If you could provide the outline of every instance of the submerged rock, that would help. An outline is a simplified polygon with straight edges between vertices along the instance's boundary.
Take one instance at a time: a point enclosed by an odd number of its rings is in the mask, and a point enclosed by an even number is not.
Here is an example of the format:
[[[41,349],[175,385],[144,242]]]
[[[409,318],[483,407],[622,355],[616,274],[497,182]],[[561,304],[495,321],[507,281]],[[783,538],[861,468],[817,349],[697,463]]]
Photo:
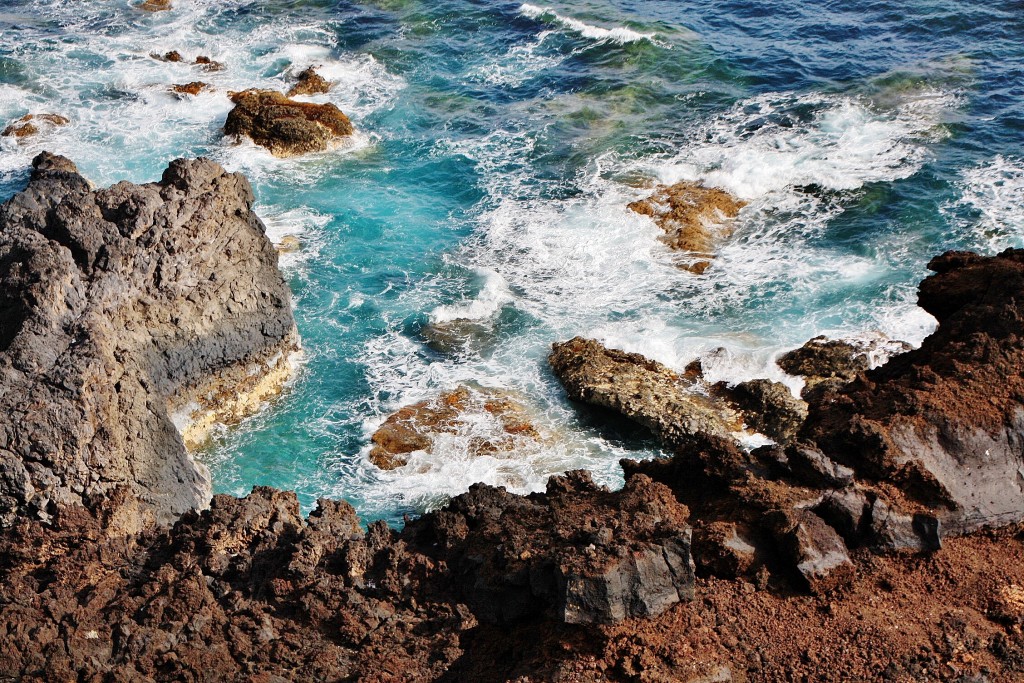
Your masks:
[[[372,462],[380,468],[389,470],[405,465],[411,452],[432,450],[435,437],[440,434],[463,434],[468,438],[467,449],[470,456],[511,451],[521,444],[523,439],[537,439],[541,436],[533,425],[525,408],[509,394],[491,389],[472,389],[463,386],[434,398],[406,406],[390,416],[371,438],[373,444],[369,456]],[[471,429],[468,421],[473,414],[496,420],[498,429],[493,433]]]
[[[202,66],[204,70],[212,72],[215,71],[220,71],[224,69],[224,65],[220,62],[213,60],[207,56],[201,55],[196,57],[194,64],[198,66]]]
[[[630,203],[627,207],[636,212],[651,217],[666,233],[661,239],[672,249],[690,253],[695,260],[683,268],[700,275],[710,266],[717,244],[728,237],[732,231],[731,224],[746,203],[719,188],[709,188],[699,184],[683,181],[670,186],[660,186],[655,193],[645,199]]]
[[[737,414],[723,402],[697,392],[699,387],[662,364],[639,355],[606,348],[597,341],[577,337],[569,341],[554,344],[549,359],[552,370],[565,387],[569,397],[574,400],[613,410],[648,428],[666,444],[679,445],[699,432],[729,438],[729,433],[740,428],[742,422]]]
[[[426,323],[420,330],[420,334],[427,346],[440,353],[453,355],[473,350],[480,350],[487,347],[494,342],[495,332],[493,322],[464,318],[459,318],[452,320]]]
[[[277,269],[276,256],[252,207],[253,195],[247,180],[205,159],[173,161],[157,184],[137,185],[125,182],[95,192],[68,159],[44,153],[35,158],[29,186],[0,207],[0,461],[6,462],[14,476],[0,478],[0,518],[8,524],[19,510],[47,519],[68,505],[86,503],[119,487],[128,489],[159,519],[166,520],[209,501],[209,481],[205,468],[193,461],[184,445],[200,441],[201,424],[242,414],[257,399],[278,390],[288,371],[287,357],[298,345],[286,284]]]
[[[247,136],[256,143],[270,150],[275,156],[286,157],[327,150],[332,144],[341,138],[349,136],[354,132],[351,122],[335,105],[297,102],[278,92],[266,90],[247,90],[229,94],[235,106],[229,114],[225,124],[225,133],[236,137]]]
[[[288,91],[287,96],[292,97],[300,95],[309,95],[326,93],[330,90],[331,84],[318,74],[313,66],[309,66],[298,74],[296,84]]]
[[[43,131],[68,124],[70,119],[60,115],[48,113],[40,114],[27,114],[9,125],[0,132],[0,136],[22,138],[35,135]]]

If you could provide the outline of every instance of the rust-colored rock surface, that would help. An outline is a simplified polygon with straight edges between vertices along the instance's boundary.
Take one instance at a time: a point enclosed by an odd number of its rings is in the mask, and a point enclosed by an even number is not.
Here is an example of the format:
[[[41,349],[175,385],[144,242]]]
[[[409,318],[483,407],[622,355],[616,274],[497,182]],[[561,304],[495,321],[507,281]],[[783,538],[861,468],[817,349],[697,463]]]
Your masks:
[[[47,113],[40,114],[28,114],[11,123],[0,132],[0,136],[8,137],[23,138],[35,135],[45,130],[60,126],[64,126],[70,122],[68,118],[57,114]]]
[[[230,94],[235,106],[229,114],[225,124],[225,133],[236,137],[247,136],[256,143],[268,149],[276,156],[285,157],[326,150],[339,139],[351,135],[354,130],[350,121],[335,105],[297,102],[278,92],[266,90],[248,90]]]
[[[383,469],[394,469],[405,464],[410,454],[418,450],[431,451],[435,435],[465,433],[469,436],[468,449],[470,456],[512,451],[526,439],[537,440],[541,436],[533,425],[525,408],[511,396],[495,390],[460,387],[433,398],[404,407],[389,417],[371,438],[373,445],[369,457],[374,464]],[[471,413],[492,418],[497,424],[485,434],[469,433],[467,420]]]
[[[666,232],[662,239],[672,249],[692,254],[693,261],[685,265],[685,269],[697,274],[703,273],[711,264],[717,245],[732,233],[732,223],[746,203],[721,189],[708,187],[692,182],[683,181],[670,186],[661,186],[648,198],[630,203],[627,207],[636,212],[650,217]]]
[[[171,87],[172,92],[179,94],[185,94],[194,96],[197,95],[204,90],[209,88],[209,84],[200,81],[196,81],[185,84],[176,84]]]
[[[287,97],[293,97],[299,95],[309,95],[327,93],[330,89],[331,85],[328,81],[318,74],[312,65],[299,73],[297,77],[297,81],[287,93]]]

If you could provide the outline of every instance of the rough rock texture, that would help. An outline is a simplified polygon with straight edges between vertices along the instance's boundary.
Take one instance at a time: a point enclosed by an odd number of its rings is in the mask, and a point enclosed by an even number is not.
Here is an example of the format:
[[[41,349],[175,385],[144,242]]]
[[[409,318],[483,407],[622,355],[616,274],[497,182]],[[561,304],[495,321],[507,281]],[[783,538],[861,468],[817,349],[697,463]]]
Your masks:
[[[717,390],[727,397],[743,415],[746,422],[749,426],[780,443],[791,442],[807,417],[807,406],[805,402],[794,397],[788,387],[780,383],[764,379],[756,379],[737,384],[733,388],[722,385],[716,385]]]
[[[225,133],[236,137],[247,136],[256,143],[268,149],[276,156],[286,157],[327,150],[336,140],[353,134],[353,127],[348,118],[333,104],[317,104],[292,101],[279,92],[264,90],[247,90],[230,94],[235,106],[229,114],[225,124]]]
[[[613,410],[649,428],[669,446],[680,445],[697,433],[725,436],[742,425],[739,416],[721,401],[700,393],[696,384],[659,363],[639,355],[606,348],[597,341],[577,337],[566,342],[554,344],[549,359],[552,370],[566,388],[568,396],[574,400]]]
[[[661,239],[673,249],[689,253],[694,259],[683,267],[696,274],[703,273],[711,264],[717,244],[732,233],[731,223],[738,215],[745,203],[721,189],[705,187],[699,184],[683,181],[670,186],[660,186],[655,193],[643,200],[633,202],[628,205],[631,210],[651,217],[666,233]]]
[[[47,520],[63,506],[81,504],[123,485],[161,520],[167,520],[210,499],[208,476],[186,451],[179,432],[205,408],[224,410],[223,394],[245,396],[245,387],[266,392],[262,379],[286,367],[286,357],[297,345],[288,292],[261,222],[251,210],[253,195],[246,179],[204,159],[172,162],[160,182],[141,186],[125,182],[94,192],[69,160],[44,153],[35,159],[29,186],[0,208],[0,521],[9,526],[19,511]]]
[[[540,439],[540,434],[533,425],[525,408],[509,394],[489,389],[462,387],[403,408],[390,416],[372,436],[373,446],[369,454],[371,461],[382,469],[394,469],[407,463],[410,454],[416,451],[430,451],[438,434],[469,434],[468,447],[470,455],[492,454],[497,452],[510,451],[523,444],[524,439]],[[479,425],[479,420],[470,421],[473,416],[494,424]]]
[[[138,8],[150,12],[165,11],[173,9],[170,0],[143,0],[145,1],[137,5]]]
[[[185,94],[194,96],[197,95],[205,89],[211,87],[207,83],[200,81],[196,81],[185,84],[176,84],[171,87],[172,92],[179,94]]]
[[[43,131],[68,124],[70,120],[61,115],[48,113],[28,114],[18,119],[0,131],[0,136],[22,138],[35,135]]]
[[[926,339],[921,348],[896,357],[839,390],[826,393],[810,404],[810,416],[801,434],[833,458],[853,468],[861,478],[892,483],[943,516],[946,530],[968,530],[986,524],[1006,524],[1024,519],[1024,362],[1024,315],[1019,302],[1024,299],[1024,251],[1009,250],[992,259],[955,251],[936,258],[928,266],[937,273],[921,283],[918,303],[939,320],[938,330]]]
[[[292,97],[299,95],[311,95],[315,94],[326,93],[330,90],[331,84],[318,74],[313,66],[309,66],[298,74],[296,84],[288,91],[287,96]]]
[[[874,365],[879,365],[889,358],[911,350],[910,345],[900,341],[888,339],[848,339],[833,340],[820,335],[808,341],[801,347],[785,353],[777,360],[777,364],[787,373],[803,377],[807,383],[802,394],[804,399],[809,400],[829,390],[838,388],[852,381],[860,372],[864,372]]]

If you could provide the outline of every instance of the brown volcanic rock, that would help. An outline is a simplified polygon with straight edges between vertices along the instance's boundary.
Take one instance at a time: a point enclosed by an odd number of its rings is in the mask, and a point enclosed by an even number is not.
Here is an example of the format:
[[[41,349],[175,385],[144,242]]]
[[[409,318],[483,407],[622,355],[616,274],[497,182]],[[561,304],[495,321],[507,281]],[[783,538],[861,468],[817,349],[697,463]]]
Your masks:
[[[125,182],[94,192],[69,160],[44,153],[36,158],[29,187],[0,207],[0,464],[0,520],[9,525],[18,510],[47,519],[64,505],[77,504],[120,486],[130,489],[163,521],[209,501],[209,477],[185,450],[179,429],[198,416],[195,405],[216,415],[218,392],[264,394],[273,392],[259,380],[288,370],[283,356],[297,345],[288,289],[276,267],[276,255],[252,209],[253,195],[247,180],[207,160],[173,161],[160,182],[141,186]]]
[[[176,84],[171,87],[172,92],[179,94],[185,94],[194,96],[197,95],[204,90],[210,87],[206,82],[196,81],[185,84]]]
[[[138,8],[147,11],[152,12],[172,10],[172,6],[170,0],[143,0],[145,1],[137,5]]]
[[[335,105],[295,102],[279,92],[265,90],[248,90],[230,94],[235,106],[229,114],[225,124],[225,133],[236,137],[247,136],[260,145],[267,148],[276,156],[285,157],[326,150],[339,138],[349,136],[354,132],[351,122]]]
[[[311,95],[315,94],[326,93],[330,90],[331,84],[318,74],[313,66],[309,66],[298,74],[296,84],[288,91],[287,96],[292,97],[299,95]]]
[[[40,114],[27,114],[9,125],[0,132],[0,136],[22,138],[35,135],[46,129],[65,125],[71,122],[65,117],[57,114],[47,113]]]
[[[456,434],[465,430],[465,420],[469,411],[492,415],[500,425],[500,432],[492,437],[477,435],[471,437],[468,446],[471,455],[489,454],[502,451],[511,451],[520,444],[522,438],[539,439],[540,435],[532,424],[525,408],[508,395],[489,389],[471,389],[467,387],[459,387],[436,397],[404,407],[390,416],[371,438],[374,445],[369,454],[371,461],[380,468],[390,470],[406,464],[410,453],[420,450],[430,451],[433,445],[433,437],[439,434]]]
[[[860,477],[894,483],[922,503],[943,511],[947,527],[963,531],[987,524],[1004,524],[1024,519],[1024,499],[1020,473],[1024,471],[1024,373],[1024,318],[1019,303],[1024,297],[1024,251],[1009,250],[993,258],[954,252],[935,258],[928,266],[937,273],[922,282],[918,303],[939,320],[939,328],[916,350],[903,354],[839,390],[827,393],[811,402],[810,415],[802,433],[832,457],[855,469]]]
[[[638,213],[651,217],[666,233],[662,240],[673,249],[691,253],[696,260],[684,268],[696,274],[701,274],[710,266],[717,244],[732,233],[731,223],[746,204],[725,191],[717,188],[710,188],[691,182],[683,181],[670,186],[660,186],[655,193],[645,199],[630,203],[627,207]]]
[[[577,337],[566,342],[554,344],[548,360],[553,371],[565,387],[569,397],[574,400],[616,411],[648,428],[668,445],[684,444],[694,434],[703,433],[724,437],[740,426],[739,416],[721,401],[701,394],[696,382],[689,381],[662,364],[639,355],[606,348],[597,341]]]

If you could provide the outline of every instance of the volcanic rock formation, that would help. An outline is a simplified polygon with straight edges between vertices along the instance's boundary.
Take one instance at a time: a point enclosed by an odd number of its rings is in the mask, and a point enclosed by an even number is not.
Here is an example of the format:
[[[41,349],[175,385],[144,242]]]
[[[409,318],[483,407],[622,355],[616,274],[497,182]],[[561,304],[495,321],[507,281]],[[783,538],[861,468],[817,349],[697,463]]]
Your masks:
[[[42,131],[69,124],[69,119],[61,115],[49,113],[41,114],[28,114],[18,119],[0,131],[0,136],[22,138],[36,135]]]
[[[276,255],[252,209],[253,195],[246,179],[204,159],[172,162],[158,183],[137,186],[125,181],[95,192],[68,159],[43,153],[35,159],[29,187],[0,207],[0,521],[9,526],[20,511],[46,520],[64,506],[82,504],[122,486],[130,490],[159,520],[169,521],[186,510],[206,505],[210,495],[207,472],[187,453],[181,432],[192,442],[201,439],[201,424],[238,417],[256,401],[279,390],[298,342],[289,302],[289,291],[277,268]]]
[[[270,150],[275,156],[286,157],[327,150],[337,139],[352,135],[354,131],[351,122],[335,105],[297,102],[278,92],[267,90],[248,90],[229,94],[235,106],[227,117],[224,130],[227,135],[238,137],[247,136],[256,143]]]
[[[318,74],[313,66],[309,66],[298,74],[296,84],[287,92],[287,97],[293,97],[299,95],[311,95],[315,94],[326,93],[330,90],[331,84]]]
[[[688,253],[693,259],[682,267],[696,274],[702,274],[710,265],[717,245],[732,233],[732,223],[746,203],[718,188],[709,188],[699,184],[683,181],[670,186],[661,186],[647,198],[630,203],[627,207],[638,213],[651,217],[666,233],[661,239],[672,249]]]

